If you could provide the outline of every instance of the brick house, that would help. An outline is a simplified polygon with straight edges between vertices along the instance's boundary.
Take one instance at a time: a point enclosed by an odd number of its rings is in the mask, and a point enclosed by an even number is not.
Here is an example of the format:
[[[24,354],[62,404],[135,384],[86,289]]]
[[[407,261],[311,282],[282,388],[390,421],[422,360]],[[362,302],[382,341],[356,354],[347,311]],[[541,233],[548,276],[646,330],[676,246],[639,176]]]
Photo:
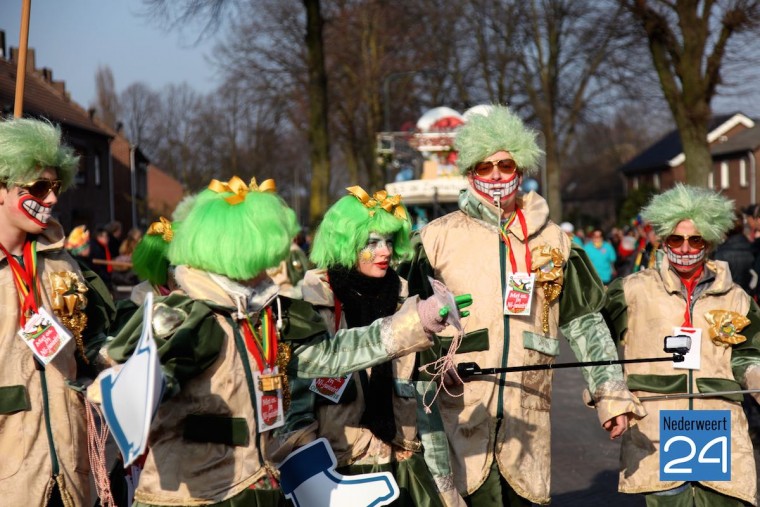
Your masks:
[[[27,55],[27,75],[25,81],[23,116],[45,118],[60,125],[66,143],[72,146],[81,157],[80,167],[75,179],[76,187],[61,195],[54,212],[66,231],[81,223],[93,228],[113,220],[120,221],[125,231],[133,227],[143,229],[160,215],[169,215],[184,194],[184,190],[178,181],[152,164],[137,146],[131,144],[125,136],[97,119],[93,110],[86,110],[70,99],[63,82],[53,80],[51,69],[36,69],[34,49],[29,48]],[[11,47],[11,56],[7,59],[0,55],[0,106],[3,116],[12,116],[14,107],[17,65],[17,50]],[[0,51],[5,55],[5,48],[0,46]],[[0,41],[5,39],[0,30]]]
[[[756,201],[758,188],[756,173],[756,160],[760,152],[760,126],[756,126],[754,120],[741,113],[723,115],[716,115],[711,121],[708,127],[708,140],[713,161],[713,169],[705,183],[707,187],[722,191],[728,197],[735,200],[738,209]],[[667,190],[677,182],[685,181],[685,159],[680,138],[677,130],[672,130],[618,169],[625,179],[627,191],[646,185],[657,190]]]

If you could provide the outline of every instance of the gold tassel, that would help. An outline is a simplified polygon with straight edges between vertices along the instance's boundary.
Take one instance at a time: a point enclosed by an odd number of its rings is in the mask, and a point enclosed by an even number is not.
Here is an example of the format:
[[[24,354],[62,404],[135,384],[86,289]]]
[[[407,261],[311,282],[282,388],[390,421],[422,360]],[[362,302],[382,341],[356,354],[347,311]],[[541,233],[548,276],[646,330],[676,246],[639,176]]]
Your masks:
[[[282,385],[283,409],[286,413],[289,408],[291,400],[289,385],[286,369],[292,354],[290,345],[286,343],[280,342],[278,345],[278,350],[276,362],[279,369],[279,372],[282,376]]]

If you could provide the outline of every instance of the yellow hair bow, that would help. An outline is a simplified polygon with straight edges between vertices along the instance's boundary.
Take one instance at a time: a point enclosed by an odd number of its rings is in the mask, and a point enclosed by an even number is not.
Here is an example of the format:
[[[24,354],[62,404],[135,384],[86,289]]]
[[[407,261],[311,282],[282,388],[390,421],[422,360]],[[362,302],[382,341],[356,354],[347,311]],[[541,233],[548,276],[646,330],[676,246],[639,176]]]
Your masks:
[[[161,235],[163,240],[168,243],[172,241],[174,232],[173,233],[172,224],[169,220],[162,216],[163,217],[159,217],[159,221],[151,223],[147,231],[147,235]]]
[[[273,179],[264,180],[259,186],[256,182],[256,177],[252,178],[248,186],[240,177],[234,176],[227,182],[222,182],[213,178],[208,187],[211,190],[218,193],[224,193],[231,192],[235,194],[224,199],[231,205],[235,205],[244,201],[246,195],[249,191],[268,192],[276,192],[276,185]]]
[[[370,209],[369,214],[370,217],[374,216],[375,210],[371,208],[379,207],[401,220],[407,220],[407,215],[405,210],[401,203],[402,199],[400,195],[388,196],[387,191],[383,190],[377,191],[371,198],[367,192],[357,185],[346,189],[349,193],[354,196],[366,207]]]

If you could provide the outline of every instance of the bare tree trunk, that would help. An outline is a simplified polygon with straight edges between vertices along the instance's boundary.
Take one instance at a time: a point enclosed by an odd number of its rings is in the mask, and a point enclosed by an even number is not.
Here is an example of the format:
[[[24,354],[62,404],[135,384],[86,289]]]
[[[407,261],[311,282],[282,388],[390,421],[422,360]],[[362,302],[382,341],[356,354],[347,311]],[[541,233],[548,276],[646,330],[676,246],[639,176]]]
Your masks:
[[[312,168],[311,183],[311,195],[309,213],[309,220],[313,224],[319,220],[329,204],[330,161],[329,156],[327,81],[324,56],[323,33],[324,21],[321,14],[321,0],[302,0],[306,9],[307,25],[305,41],[307,47],[309,112],[309,130],[310,156]]]

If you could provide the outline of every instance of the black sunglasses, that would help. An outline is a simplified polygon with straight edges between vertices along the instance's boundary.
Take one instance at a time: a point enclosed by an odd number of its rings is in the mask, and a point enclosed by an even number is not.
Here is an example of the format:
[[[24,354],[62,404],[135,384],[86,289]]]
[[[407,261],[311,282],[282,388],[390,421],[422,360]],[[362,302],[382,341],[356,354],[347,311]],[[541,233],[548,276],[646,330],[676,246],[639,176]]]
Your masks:
[[[24,190],[37,199],[45,199],[51,191],[57,196],[60,194],[62,182],[61,180],[50,180],[44,178],[25,183],[15,183],[18,187]]]

